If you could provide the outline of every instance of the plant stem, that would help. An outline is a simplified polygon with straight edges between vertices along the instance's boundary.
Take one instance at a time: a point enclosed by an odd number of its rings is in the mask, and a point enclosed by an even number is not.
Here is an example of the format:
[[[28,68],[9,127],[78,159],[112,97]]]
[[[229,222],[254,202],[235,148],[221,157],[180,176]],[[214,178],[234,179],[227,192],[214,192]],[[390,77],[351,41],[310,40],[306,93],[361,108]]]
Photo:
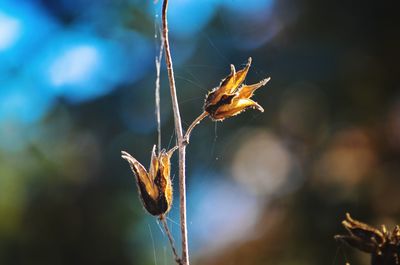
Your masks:
[[[156,71],[155,92],[155,109],[157,122],[158,142],[158,152],[160,152],[161,148],[161,129],[160,100],[160,74],[161,62],[163,51],[164,46],[162,41],[161,40],[160,51],[159,56],[155,58]]]
[[[164,44],[162,40],[162,35],[161,40],[159,55],[155,59],[156,70],[155,93],[155,108],[157,124],[158,140],[158,152],[162,151],[161,150],[161,126],[160,103],[160,77],[161,63],[162,57],[164,50]],[[176,262],[180,265],[183,264],[177,252],[172,235],[167,224],[166,219],[164,215],[159,215],[159,219],[163,226],[167,236]],[[177,148],[176,146],[168,151],[170,157]]]
[[[165,216],[164,215],[160,215],[159,219],[161,222],[167,235],[175,260],[178,263],[176,264],[182,265],[182,261],[177,253],[174,243],[174,241],[171,233],[168,227]]]
[[[168,0],[164,0],[162,7],[162,28],[163,38],[165,50],[165,57],[169,80],[170,91],[173,109],[175,127],[177,138],[179,150],[179,180],[180,202],[180,223],[181,231],[182,253],[182,265],[189,265],[189,257],[188,248],[187,231],[186,208],[186,190],[185,171],[185,167],[186,145],[184,145],[182,128],[178,102],[177,97],[172,60],[171,56],[168,35],[167,12]]]
[[[184,142],[186,145],[189,144],[190,137],[191,133],[195,126],[199,124],[204,118],[208,116],[208,113],[205,111],[197,117],[188,128],[185,134],[184,138]]]

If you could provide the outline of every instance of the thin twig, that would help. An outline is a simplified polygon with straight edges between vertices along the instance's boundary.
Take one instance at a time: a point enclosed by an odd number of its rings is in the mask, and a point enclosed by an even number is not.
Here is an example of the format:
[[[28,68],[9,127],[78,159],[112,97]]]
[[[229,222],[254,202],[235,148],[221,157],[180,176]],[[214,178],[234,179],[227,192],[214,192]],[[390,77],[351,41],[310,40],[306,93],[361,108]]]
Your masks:
[[[164,50],[164,46],[163,37],[160,31],[160,48],[159,55],[155,59],[156,70],[155,93],[155,108],[157,124],[158,142],[158,153],[161,149],[161,121],[160,98],[160,77],[161,63],[162,57]],[[181,258],[179,256],[176,249],[173,238],[166,221],[166,217],[160,214],[159,219],[162,224],[167,236],[176,262],[180,265],[182,264]],[[175,147],[168,151],[170,155],[179,147]],[[156,39],[157,37],[157,27],[156,30]]]
[[[155,60],[156,70],[155,93],[155,108],[157,124],[158,140],[158,151],[162,150],[161,149],[161,125],[160,104],[160,74],[161,62],[163,51],[164,46],[163,41],[161,41],[160,50],[158,57],[157,56]]]
[[[167,224],[166,219],[164,215],[161,215],[159,218],[159,219],[163,226],[168,238],[175,260],[179,265],[182,265],[182,261],[177,253],[174,242],[174,240]]]
[[[188,248],[187,231],[186,208],[186,191],[185,170],[185,166],[186,146],[183,141],[183,136],[180,113],[179,108],[177,97],[176,90],[173,67],[169,43],[168,34],[167,14],[168,0],[164,0],[162,7],[162,26],[163,38],[165,50],[165,57],[169,80],[170,90],[173,109],[174,115],[174,119],[175,127],[179,149],[179,175],[180,205],[180,217],[182,249],[182,265],[189,265],[189,257]]]
[[[190,138],[191,133],[195,126],[199,124],[204,118],[208,116],[208,113],[205,111],[197,117],[188,128],[185,134],[184,138],[184,142],[186,145],[189,144]]]

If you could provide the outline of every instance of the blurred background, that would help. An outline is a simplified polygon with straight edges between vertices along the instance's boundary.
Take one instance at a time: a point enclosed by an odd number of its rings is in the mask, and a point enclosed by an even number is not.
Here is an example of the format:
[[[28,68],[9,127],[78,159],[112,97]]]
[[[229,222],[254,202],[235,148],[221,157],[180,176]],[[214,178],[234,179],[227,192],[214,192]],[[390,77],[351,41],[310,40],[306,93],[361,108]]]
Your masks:
[[[391,227],[400,221],[400,105],[399,80],[400,42],[398,10],[388,2],[351,1],[347,2],[307,0],[171,0],[169,14],[170,38],[183,124],[185,128],[201,113],[205,95],[227,75],[231,62],[239,69],[253,56],[253,63],[246,82],[251,84],[271,75],[272,80],[257,92],[254,99],[265,108],[265,114],[251,110],[221,123],[204,120],[194,131],[187,151],[188,223],[191,260],[193,264],[272,264],[279,265],[302,264],[369,264],[368,257],[334,242],[333,235],[345,232],[340,223],[347,211],[355,218],[377,226],[384,223]],[[129,165],[120,158],[120,150],[126,150],[145,165],[149,164],[151,150],[157,139],[154,108],[155,58],[159,51],[160,2],[137,0],[1,0],[0,5],[0,264],[117,264],[173,264],[169,245],[156,220],[143,210]],[[161,79],[162,140],[165,149],[174,145],[174,132],[167,76],[163,65]],[[177,196],[177,160],[175,155],[172,162],[175,191],[175,200],[168,222],[179,246],[179,210]]]

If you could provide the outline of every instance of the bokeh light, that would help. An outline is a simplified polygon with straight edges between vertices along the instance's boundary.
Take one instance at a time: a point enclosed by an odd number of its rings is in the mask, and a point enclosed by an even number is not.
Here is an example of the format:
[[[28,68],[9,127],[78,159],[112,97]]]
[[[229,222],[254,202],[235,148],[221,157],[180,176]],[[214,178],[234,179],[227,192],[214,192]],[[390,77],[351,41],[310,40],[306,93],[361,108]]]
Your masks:
[[[50,67],[50,80],[53,86],[60,86],[77,83],[91,75],[91,70],[96,67],[99,59],[98,51],[93,47],[84,45],[80,45],[82,46],[73,47],[65,52],[61,57],[56,59],[54,63]]]
[[[193,187],[190,191],[190,201],[197,203],[189,205],[190,223],[189,231],[193,234],[193,249],[197,249],[200,255],[213,255],[235,243],[245,240],[253,236],[254,227],[258,220],[260,213],[260,207],[263,202],[253,194],[249,192],[240,185],[236,184],[231,181],[227,180],[222,176],[200,173],[196,173],[201,176],[197,182],[192,183]]]
[[[20,34],[21,28],[20,22],[15,18],[11,17],[6,14],[2,13],[0,13],[0,22],[3,26],[0,30],[0,36],[2,36],[0,40],[0,51],[4,51],[13,46],[18,39]]]
[[[11,67],[20,67],[25,64],[22,61],[26,60],[36,53],[39,48],[43,44],[43,40],[47,40],[50,36],[57,28],[57,23],[42,10],[41,6],[28,1],[18,2],[5,0],[0,3],[0,19],[2,23],[0,39],[0,58],[2,62],[0,69],[8,69]]]
[[[247,188],[256,194],[270,196],[280,194],[283,190],[293,186],[298,185],[298,182],[291,178],[290,174],[294,167],[294,163],[291,153],[285,146],[282,140],[268,131],[259,129],[254,129],[246,132],[242,132],[240,136],[242,139],[240,145],[237,146],[237,150],[233,156],[231,169],[233,177],[237,180],[240,185]]]

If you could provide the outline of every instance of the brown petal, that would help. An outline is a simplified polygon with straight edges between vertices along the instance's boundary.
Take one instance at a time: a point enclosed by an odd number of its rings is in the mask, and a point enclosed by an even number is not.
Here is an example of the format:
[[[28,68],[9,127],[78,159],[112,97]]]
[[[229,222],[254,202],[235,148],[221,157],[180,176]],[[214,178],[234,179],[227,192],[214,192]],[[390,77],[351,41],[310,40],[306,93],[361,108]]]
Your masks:
[[[251,65],[252,59],[253,58],[249,57],[248,62],[245,67],[237,72],[235,72],[235,68],[234,65],[231,65],[231,72],[221,83],[219,87],[225,94],[230,94],[234,93],[237,89],[244,81]]]
[[[121,155],[122,153],[122,158],[126,160],[129,163],[130,167],[136,178],[136,182],[140,190],[144,190],[153,200],[156,200],[158,196],[158,190],[156,186],[154,185],[153,180],[148,174],[146,170],[141,163],[140,163],[133,157],[128,153],[122,150]]]
[[[381,231],[364,223],[360,222],[356,220],[352,219],[349,213],[346,214],[346,219],[342,223],[345,228],[349,231],[349,233],[357,237],[366,242],[376,241],[379,244],[384,242],[384,236]]]
[[[149,177],[152,179],[154,179],[157,173],[159,165],[158,165],[159,163],[158,158],[155,151],[156,147],[156,145],[153,145],[153,149],[152,149],[150,165],[149,170]]]
[[[262,112],[265,110],[259,105],[259,104],[252,100],[247,98],[239,98],[237,95],[232,101],[230,104],[221,106],[213,113],[209,115],[215,120],[223,120],[223,119],[237,115],[248,108],[253,108],[257,109]]]
[[[268,82],[270,79],[271,78],[267,78],[255,84],[251,85],[243,85],[240,89],[239,93],[241,98],[249,98],[253,96],[254,91],[268,83]]]
[[[340,235],[336,235],[334,238],[337,240],[347,244],[352,247],[354,247],[364,252],[371,253],[375,253],[377,249],[377,245],[372,242],[365,242],[359,238],[354,236]]]
[[[165,150],[160,151],[159,160],[159,173],[157,177],[160,177],[158,185],[163,197],[165,197],[168,207],[166,211],[167,212],[170,208],[172,204],[173,195],[172,184],[170,176],[170,158],[173,152],[165,152]]]
[[[397,225],[396,225],[392,233],[392,235],[396,237],[399,242],[400,240],[400,227]]]
[[[225,96],[230,96],[234,94],[238,89],[238,88],[244,81],[248,71],[251,64],[251,57],[250,57],[247,64],[245,68],[237,72],[235,71],[235,67],[231,64],[231,73],[227,77],[223,79],[219,86],[212,91],[206,96],[205,109],[209,106],[215,105]]]

